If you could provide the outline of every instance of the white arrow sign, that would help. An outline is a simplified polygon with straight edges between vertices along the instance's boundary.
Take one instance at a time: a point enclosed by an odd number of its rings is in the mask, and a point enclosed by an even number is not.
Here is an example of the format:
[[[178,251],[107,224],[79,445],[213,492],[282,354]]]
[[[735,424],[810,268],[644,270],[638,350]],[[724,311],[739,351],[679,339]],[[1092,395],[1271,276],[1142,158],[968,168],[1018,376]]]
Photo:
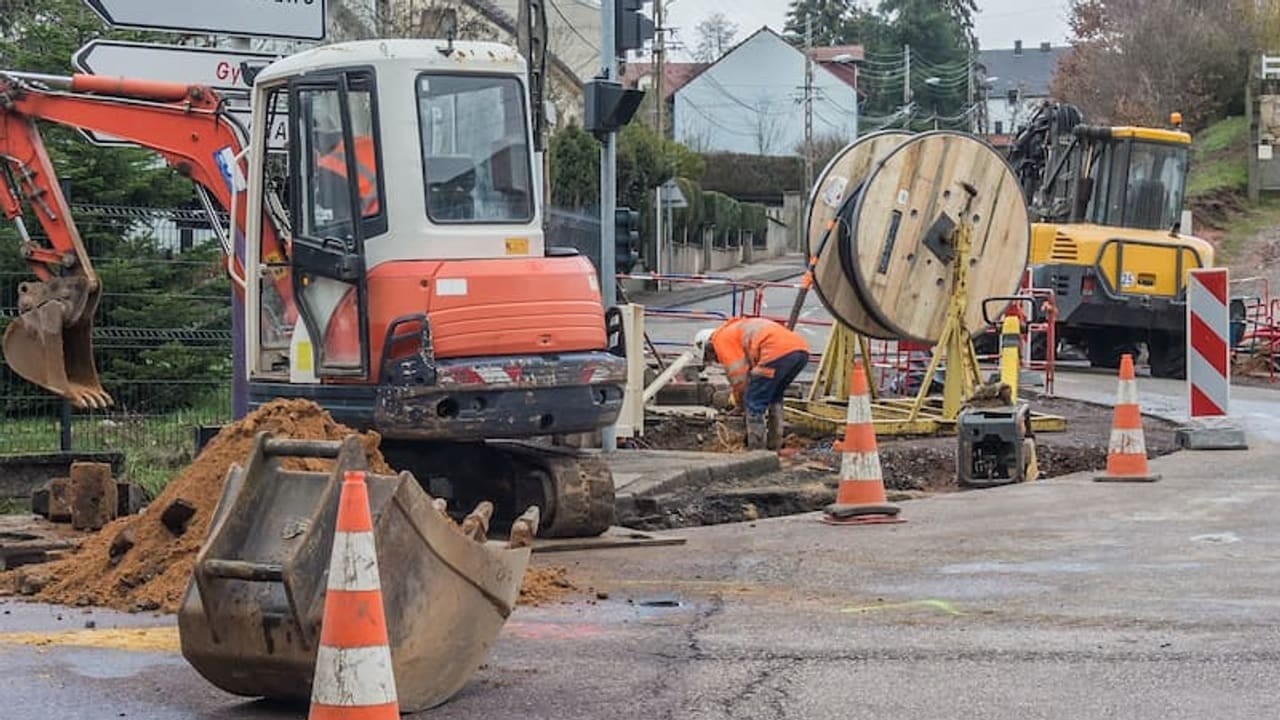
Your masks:
[[[212,48],[202,48],[97,40],[93,40],[73,54],[72,63],[80,71],[96,75],[119,76],[152,81],[207,85],[232,98],[229,111],[248,129],[250,121],[250,112],[246,100],[251,86],[243,75],[241,63],[268,64],[276,59],[277,55]],[[272,149],[282,149],[287,117],[278,114],[271,133],[269,145]],[[107,146],[122,146],[130,143],[86,130],[85,135],[96,144]]]
[[[192,33],[203,33],[258,37],[270,37],[320,40],[325,37],[326,13],[325,0],[86,0],[88,5],[113,26]]]
[[[273,150],[284,150],[286,147],[288,118],[285,114],[281,113],[274,118],[271,131],[268,135],[268,147]],[[82,134],[91,142],[100,146],[123,147],[136,145],[128,141],[82,129]],[[231,108],[228,113],[234,117],[248,130],[251,118],[250,110],[246,108]]]
[[[126,77],[155,81],[205,85],[224,93],[247,93],[252,88],[243,75],[241,65],[246,62],[260,66],[269,64],[279,57],[273,54],[212,48],[187,47],[102,40],[93,40],[79,49],[73,56],[71,64],[79,70],[88,74]]]

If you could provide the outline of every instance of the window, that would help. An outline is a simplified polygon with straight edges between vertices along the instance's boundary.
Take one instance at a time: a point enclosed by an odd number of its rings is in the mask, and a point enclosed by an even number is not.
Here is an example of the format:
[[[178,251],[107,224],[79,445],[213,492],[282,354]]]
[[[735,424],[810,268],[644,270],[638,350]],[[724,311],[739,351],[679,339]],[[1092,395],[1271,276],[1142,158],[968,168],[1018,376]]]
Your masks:
[[[301,235],[323,239],[332,238],[353,242],[356,236],[351,205],[358,202],[363,238],[376,233],[366,223],[383,215],[378,142],[371,81],[367,76],[349,75],[346,97],[346,124],[342,99],[337,82],[302,87],[297,90],[294,137],[300,139],[301,191]],[[353,143],[354,178],[348,179],[348,155],[345,140],[347,128]]]
[[[994,135],[1002,135],[1004,130],[1003,125],[1003,121],[996,120],[994,124]]]
[[[1135,143],[1131,149],[1129,178],[1125,206],[1126,225],[1157,230],[1170,228],[1180,220],[1182,197],[1187,161],[1185,147],[1151,143]]]
[[[1178,145],[1130,141],[1106,145],[1094,165],[1094,187],[1090,220],[1099,224],[1158,230],[1172,228],[1180,219],[1187,167],[1187,148]]]
[[[419,77],[417,86],[427,214],[436,223],[526,223],[533,219],[532,173],[522,86],[515,77],[503,76],[425,74]]]

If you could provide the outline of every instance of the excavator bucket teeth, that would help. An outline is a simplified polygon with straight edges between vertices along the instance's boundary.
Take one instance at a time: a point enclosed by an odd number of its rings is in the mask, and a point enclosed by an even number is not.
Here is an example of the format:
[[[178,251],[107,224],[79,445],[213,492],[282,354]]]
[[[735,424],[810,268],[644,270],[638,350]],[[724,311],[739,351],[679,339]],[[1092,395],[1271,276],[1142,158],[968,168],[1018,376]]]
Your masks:
[[[309,698],[322,618],[324,592],[343,472],[367,469],[368,460],[358,437],[351,436],[340,442],[275,439],[263,432],[245,466],[232,466],[178,615],[182,653],[203,677],[225,691],[244,696],[303,702]],[[483,661],[514,606],[531,551],[527,543],[483,542],[465,534],[442,512],[409,472],[396,475],[366,474],[397,695],[403,712],[417,712],[443,703],[460,690]],[[322,472],[295,468],[316,468],[316,458],[332,459],[332,469]],[[538,514],[530,509],[529,517],[535,534]]]
[[[104,408],[112,405],[112,399],[102,387],[93,358],[92,333],[92,315],[97,303],[97,293],[88,290],[74,279],[24,284],[20,288],[19,306],[24,311],[6,327],[3,339],[3,354],[10,368],[21,377],[67,399],[75,406],[85,408]]]

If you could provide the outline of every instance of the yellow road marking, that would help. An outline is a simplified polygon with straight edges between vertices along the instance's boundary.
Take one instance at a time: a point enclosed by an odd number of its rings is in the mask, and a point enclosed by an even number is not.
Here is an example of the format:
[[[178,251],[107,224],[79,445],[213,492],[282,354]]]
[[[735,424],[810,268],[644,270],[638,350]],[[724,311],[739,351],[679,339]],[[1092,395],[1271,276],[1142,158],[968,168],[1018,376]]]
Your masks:
[[[23,645],[35,647],[68,646],[136,651],[167,652],[178,652],[180,648],[177,626],[166,627],[77,630],[44,633],[24,632],[0,633],[0,645]]]
[[[914,601],[842,608],[840,613],[863,614],[885,610],[909,609],[918,608],[933,609],[952,616],[961,616],[966,614],[946,601],[934,599]]]

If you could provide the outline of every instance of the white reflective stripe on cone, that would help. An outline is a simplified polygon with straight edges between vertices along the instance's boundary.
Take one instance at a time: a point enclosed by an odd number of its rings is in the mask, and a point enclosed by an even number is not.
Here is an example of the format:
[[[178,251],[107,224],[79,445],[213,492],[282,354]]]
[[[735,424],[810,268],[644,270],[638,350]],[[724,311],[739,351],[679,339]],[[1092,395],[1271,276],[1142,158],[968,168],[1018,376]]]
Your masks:
[[[321,645],[318,650],[312,693],[312,703],[329,706],[352,707],[381,705],[397,701],[389,648],[385,646],[378,646],[342,649]]]
[[[335,532],[330,569],[327,587],[331,590],[368,591],[381,589],[376,559],[376,551],[372,532]]]
[[[1118,386],[1116,405],[1138,405],[1138,398],[1136,385],[1136,381],[1132,380],[1120,380]]]
[[[847,410],[847,424],[867,424],[872,422],[872,415],[868,398],[864,396],[859,397],[855,396],[850,399]]]
[[[1141,429],[1113,429],[1110,436],[1109,449],[1109,454],[1137,454],[1146,455],[1146,451],[1143,432]]]
[[[840,480],[873,480],[878,481],[882,480],[882,471],[878,453],[843,453]]]

